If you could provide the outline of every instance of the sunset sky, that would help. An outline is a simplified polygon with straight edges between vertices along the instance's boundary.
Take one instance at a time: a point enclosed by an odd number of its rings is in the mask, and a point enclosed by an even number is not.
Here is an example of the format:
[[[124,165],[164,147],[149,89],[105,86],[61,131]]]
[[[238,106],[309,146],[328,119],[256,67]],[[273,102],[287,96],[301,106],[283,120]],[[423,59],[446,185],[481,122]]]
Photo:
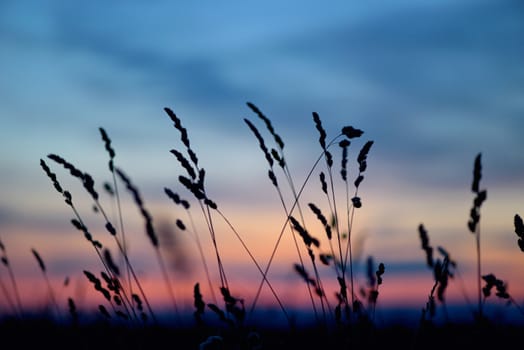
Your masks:
[[[101,269],[94,251],[70,222],[73,215],[38,164],[44,158],[91,223],[90,231],[109,246],[113,244],[78,181],[45,156],[54,152],[92,175],[101,194],[103,182],[112,181],[98,127],[106,129],[116,153],[116,161],[138,188],[158,230],[174,228],[177,217],[190,225],[186,214],[163,193],[166,186],[189,200],[216,287],[218,283],[209,233],[195,200],[176,180],[184,171],[169,150],[184,150],[178,132],[162,108],[169,107],[179,116],[206,175],[207,192],[242,236],[262,267],[266,264],[286,217],[278,196],[267,177],[268,167],[257,141],[243,119],[250,119],[274,148],[262,121],[245,104],[252,101],[270,120],[285,143],[285,154],[297,188],[301,186],[321,151],[311,112],[318,112],[330,140],[348,124],[365,132],[349,146],[350,180],[356,178],[356,158],[365,141],[373,140],[364,180],[359,191],[363,206],[356,211],[353,230],[359,284],[365,286],[364,262],[368,255],[387,266],[379,300],[386,305],[412,304],[419,310],[425,303],[433,282],[416,229],[423,222],[430,235],[430,245],[444,247],[458,263],[460,275],[449,287],[450,299],[464,302],[463,289],[475,301],[475,237],[466,229],[474,194],[470,191],[475,155],[482,153],[482,186],[489,194],[481,209],[482,269],[508,282],[509,291],[522,306],[524,302],[524,254],[518,248],[512,219],[516,213],[524,214],[524,5],[518,1],[329,1],[298,1],[155,2],[131,1],[1,1],[0,6],[0,236],[18,280],[24,304],[33,305],[47,301],[47,290],[30,248],[35,248],[43,256],[56,293],[64,300],[69,296],[80,297],[89,287],[82,270]],[[217,238],[233,289],[250,303],[261,276],[231,231],[217,215]],[[155,285],[160,270],[130,193],[120,184],[131,258],[147,284]],[[193,283],[200,281],[205,295],[210,296],[193,234],[177,232],[177,266],[187,266],[174,272],[177,294],[191,298]],[[290,232],[286,231],[269,276],[282,297],[292,303],[308,297],[293,295],[303,283],[291,266],[298,260]],[[313,229],[318,223],[306,204],[312,201],[328,213],[327,201],[320,194],[319,167],[314,170],[301,202],[307,220]],[[103,199],[116,224],[116,206],[104,193]],[[0,278],[8,288],[12,288],[5,267],[0,265]],[[166,297],[163,283],[149,292],[161,299]],[[289,189],[281,177],[288,207],[292,205]],[[340,162],[340,151],[334,148],[336,176]],[[266,287],[262,297],[269,303],[275,302]],[[337,280],[325,268],[328,286]],[[322,230],[311,233],[326,242]],[[6,303],[0,303],[0,312],[10,312]],[[337,176],[342,203],[344,190]]]

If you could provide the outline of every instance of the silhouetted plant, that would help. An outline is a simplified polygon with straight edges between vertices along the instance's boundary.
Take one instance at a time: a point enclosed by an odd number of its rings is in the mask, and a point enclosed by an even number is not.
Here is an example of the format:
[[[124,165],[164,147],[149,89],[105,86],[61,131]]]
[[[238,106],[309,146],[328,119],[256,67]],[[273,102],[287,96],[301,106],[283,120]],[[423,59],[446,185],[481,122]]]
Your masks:
[[[519,238],[517,242],[519,247],[523,253],[524,251],[524,223],[521,217],[517,214],[515,214],[514,218],[514,222],[515,232]]]
[[[226,312],[232,314],[239,324],[243,322],[245,312],[242,298],[232,298],[227,276],[223,264],[218,247],[213,216],[211,212],[215,212],[221,217],[231,230],[262,276],[263,281],[268,285],[276,300],[289,322],[289,316],[286,311],[276,292],[268,280],[266,275],[238,232],[226,216],[218,207],[215,201],[209,198],[205,184],[205,170],[198,165],[198,157],[191,147],[187,130],[182,124],[180,119],[171,109],[166,107],[164,110],[173,122],[175,128],[180,134],[180,140],[184,146],[187,157],[180,151],[172,148],[171,152],[186,172],[188,176],[181,175],[178,177],[179,183],[185,187],[195,198],[198,202],[208,228],[212,242],[216,257],[220,280],[220,291],[223,297]],[[218,315],[220,308],[214,304],[208,304]],[[173,191],[165,191],[167,195],[173,199]],[[227,323],[232,324],[230,318],[225,316]],[[242,304],[240,308],[236,305],[238,303]]]
[[[477,283],[478,305],[478,315],[479,319],[483,319],[481,284],[481,255],[480,232],[480,209],[482,204],[487,198],[487,190],[480,190],[480,182],[482,175],[481,153],[479,153],[475,158],[473,174],[473,180],[471,188],[472,192],[476,195],[473,201],[473,205],[470,211],[470,219],[468,222],[468,229],[475,235],[476,241],[477,267]]]
[[[351,293],[351,306],[359,308],[354,291],[351,240],[355,209],[362,207],[362,202],[358,194],[358,190],[364,178],[363,174],[367,167],[367,156],[374,141],[367,141],[360,151],[357,159],[359,170],[354,182],[354,193],[349,195],[348,167],[348,149],[352,140],[361,136],[364,132],[351,126],[342,127],[340,134],[328,142],[327,135],[318,113],[313,112],[313,120],[316,128],[319,133],[319,142],[322,152],[314,163],[300,188],[296,188],[283,152],[284,144],[281,138],[276,132],[269,119],[252,103],[247,104],[265,124],[269,132],[273,136],[276,146],[270,150],[261,134],[254,124],[246,118],[244,120],[257,139],[260,147],[269,166],[268,176],[272,184],[276,189],[285,212],[287,219],[284,226],[279,234],[265,271],[266,275],[287,225],[304,240],[307,254],[310,258],[314,276],[305,279],[314,312],[317,316],[317,310],[312,294],[318,295],[325,320],[326,314],[325,307],[329,305],[326,295],[323,291],[322,283],[316,262],[317,257],[325,265],[333,264],[340,290],[337,294],[337,306],[333,309],[335,318],[340,323],[343,309],[349,322],[350,304],[348,300],[346,273],[349,269]],[[300,201],[301,194],[322,159],[324,159],[326,164],[325,171],[320,171],[320,176],[322,191],[326,196],[330,215],[333,219],[332,223],[328,223],[326,218],[319,206],[314,203],[308,203],[309,207],[323,225],[329,245],[330,253],[315,252],[312,248],[319,249],[320,241],[308,233]],[[342,151],[340,172],[345,188],[346,205],[345,214],[347,227],[345,234],[339,224],[341,215],[338,208],[333,171],[334,160],[330,148],[337,144]],[[275,171],[275,164],[279,165],[282,169],[293,196],[291,206],[287,205]],[[300,263],[294,265],[297,271],[305,272],[307,270],[294,234],[292,234]],[[255,298],[255,303],[262,287],[261,283]],[[333,244],[332,238],[336,239],[336,250]],[[345,237],[348,243],[344,246],[342,242]],[[292,214],[296,207],[298,215]]]
[[[92,177],[87,173],[81,171],[71,163],[56,154],[49,154],[48,158],[63,166],[74,177],[79,179],[85,189],[90,195],[95,204],[98,212],[102,213],[105,223],[105,227],[117,244],[120,252],[123,256],[126,264],[148,307],[148,309],[154,321],[157,322],[156,318],[151,307],[138,278],[132,266],[114,227],[102,206],[100,202],[98,193],[95,189],[95,183]],[[84,233],[84,237],[91,243],[94,248],[99,259],[103,265],[107,273],[115,277],[106,262],[101,252],[103,246],[98,240],[94,240],[85,223],[74,204],[71,193],[63,189],[57,179],[56,174],[52,172],[44,160],[40,159],[40,164],[43,170],[53,183],[55,188],[63,197],[65,202],[72,210],[77,218],[71,220],[73,226]],[[132,292],[127,292],[122,288],[124,299],[136,319],[137,316],[128,295]]]
[[[16,303],[12,301],[11,296],[7,288],[2,279],[0,279],[0,286],[5,296],[6,301],[10,304],[14,312],[18,317],[22,317],[23,310],[20,296],[16,279],[8,258],[6,248],[3,242],[0,239],[0,250],[2,255],[0,259],[3,266],[7,269],[9,276],[14,296]]]
[[[305,283],[316,319],[322,326],[327,326],[332,318],[345,338],[363,337],[356,330],[376,328],[353,327],[352,320],[363,321],[356,326],[374,324],[379,291],[385,271],[383,262],[376,266],[371,255],[367,261],[367,288],[360,288],[361,301],[358,295],[353,273],[354,261],[352,243],[354,232],[356,210],[362,207],[363,201],[359,193],[367,167],[367,158],[374,141],[365,141],[356,158],[358,168],[353,177],[349,165],[349,152],[364,132],[351,126],[344,126],[336,136],[330,140],[318,113],[312,113],[321,151],[300,186],[296,184],[284,152],[284,142],[269,119],[251,102],[246,105],[261,120],[271,137],[268,143],[254,122],[245,117],[244,122],[256,139],[268,166],[267,176],[278,195],[285,213],[283,226],[277,237],[267,264],[261,267],[239,233],[212,198],[206,185],[206,171],[201,166],[189,139],[188,132],[176,114],[169,107],[164,109],[180,135],[181,149],[170,150],[185,174],[178,176],[178,183],[194,197],[198,206],[190,206],[189,202],[167,187],[163,191],[187,216],[187,221],[175,214],[176,227],[182,232],[189,232],[197,244],[210,292],[210,302],[205,302],[198,281],[193,288],[194,318],[202,337],[199,341],[202,349],[228,345],[233,338],[238,348],[261,349],[262,343],[260,335],[248,328],[245,300],[232,293],[218,243],[218,233],[215,228],[216,215],[227,224],[261,275],[261,281],[249,310],[254,310],[263,286],[268,286],[292,329],[293,321],[268,277],[269,271],[285,230],[289,229],[297,252],[298,262],[293,265],[294,271]],[[92,176],[56,154],[49,154],[48,158],[61,166],[80,182],[93,201],[96,212],[101,214],[105,228],[114,239],[125,265],[121,267],[113,258],[110,249],[94,238],[73,202],[72,194],[64,189],[45,161],[40,159],[40,166],[75,215],[71,222],[95,250],[104,270],[96,274],[84,269],[84,275],[103,299],[97,310],[108,323],[123,319],[125,325],[131,325],[138,321],[145,326],[150,317],[159,324],[130,262],[119,191],[120,181],[130,194],[144,222],[144,230],[153,248],[176,313],[178,309],[171,282],[159,248],[162,243],[155,231],[152,215],[146,207],[138,188],[124,171],[115,165],[115,152],[108,134],[102,127],[98,129],[109,157],[108,164],[113,183],[105,182],[103,188],[115,202],[118,212],[118,229],[106,214]],[[481,153],[475,157],[471,190],[475,194],[467,226],[476,237],[477,279],[479,299],[477,318],[483,318],[483,305],[494,290],[497,297],[514,304],[523,315],[523,311],[508,292],[507,284],[491,274],[481,276],[480,224],[480,209],[487,196],[486,190],[479,189],[482,175]],[[421,223],[418,229],[426,264],[432,271],[434,280],[421,316],[421,325],[431,324],[436,313],[436,304],[440,303],[447,320],[446,293],[449,282],[455,275],[456,264],[445,249],[439,246],[435,250],[430,244],[429,235]],[[224,304],[218,304],[198,232],[191,211],[195,207],[200,209],[211,239],[218,268],[219,283],[218,288]],[[312,176],[318,174],[320,189],[325,201],[308,201],[307,207],[321,226],[321,235],[309,228],[302,195]],[[22,314],[22,308],[15,281],[3,244],[0,240],[1,260],[9,272],[16,302],[12,298],[6,284],[0,277],[0,286],[7,302],[15,313]],[[338,285],[333,308],[321,276],[321,269],[327,267],[333,270]],[[43,259],[36,250],[31,250],[44,276],[51,299],[59,314],[59,304],[55,298]],[[209,336],[205,316],[207,310],[227,327],[211,330],[220,334]],[[516,213],[514,223],[520,249],[524,251],[524,225],[520,216]],[[72,298],[67,298],[72,324],[78,324],[78,309]],[[288,192],[281,187],[285,183],[290,187]],[[486,284],[483,289],[479,284],[482,278]],[[291,193],[291,198],[286,198],[285,193]],[[334,162],[340,154],[340,163]],[[133,293],[135,286],[141,292]]]
[[[499,279],[493,274],[488,274],[481,277],[485,281],[485,285],[482,289],[483,294],[484,298],[484,302],[492,294],[492,290],[494,286],[495,289],[495,294],[499,299],[507,300],[510,304],[514,305],[521,314],[524,315],[524,310],[520,306],[508,292],[508,287],[507,283]]]
[[[55,308],[57,317],[60,317],[60,309],[57,302],[54,292],[48,277],[46,267],[44,262],[39,253],[33,248],[32,247],[31,251],[36,260],[44,278],[53,307]]]

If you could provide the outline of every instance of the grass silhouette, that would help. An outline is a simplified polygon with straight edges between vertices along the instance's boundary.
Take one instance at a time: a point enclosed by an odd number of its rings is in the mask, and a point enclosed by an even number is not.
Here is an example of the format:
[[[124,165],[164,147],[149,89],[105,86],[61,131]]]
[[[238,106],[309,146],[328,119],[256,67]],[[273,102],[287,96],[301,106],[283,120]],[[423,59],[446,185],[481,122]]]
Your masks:
[[[470,323],[458,323],[449,318],[446,305],[446,288],[460,272],[460,268],[444,247],[432,248],[427,228],[421,223],[418,230],[425,261],[434,277],[426,305],[421,305],[420,323],[414,328],[399,325],[377,326],[375,318],[380,285],[388,283],[387,266],[381,262],[377,265],[372,255],[367,258],[367,286],[360,286],[354,277],[353,229],[364,200],[358,195],[366,174],[368,157],[374,144],[372,140],[360,141],[365,132],[351,126],[342,126],[338,134],[329,139],[319,114],[312,112],[313,122],[318,132],[320,149],[302,183],[297,183],[290,169],[283,141],[270,120],[253,102],[246,105],[262,123],[270,138],[265,138],[255,122],[245,117],[244,122],[254,137],[268,166],[267,175],[280,201],[286,220],[275,238],[268,261],[260,261],[217,203],[208,194],[205,171],[191,145],[188,133],[181,120],[169,107],[164,109],[180,138],[181,147],[170,150],[183,172],[177,179],[186,193],[180,194],[165,186],[164,193],[175,205],[176,225],[179,230],[188,232],[194,239],[206,281],[193,281],[193,323],[183,323],[173,286],[177,283],[167,268],[153,218],[139,190],[122,168],[116,166],[116,154],[109,135],[103,128],[98,128],[106,151],[113,184],[103,184],[118,209],[118,218],[113,220],[107,215],[93,177],[57,154],[48,154],[47,159],[69,172],[70,176],[79,180],[102,219],[107,233],[116,244],[120,265],[104,242],[107,238],[95,239],[74,201],[72,193],[64,188],[45,159],[40,159],[40,167],[75,216],[70,222],[93,249],[103,271],[98,274],[87,270],[81,272],[100,296],[99,313],[91,322],[81,323],[75,299],[58,300],[49,281],[44,261],[36,249],[31,249],[44,278],[55,314],[34,315],[23,308],[15,276],[7,256],[7,247],[0,241],[2,267],[9,273],[9,279],[0,277],[0,287],[11,312],[1,316],[0,336],[5,343],[14,342],[22,348],[49,346],[63,348],[80,345],[87,349],[117,348],[136,349],[172,346],[185,349],[318,349],[379,348],[395,346],[417,349],[461,348],[467,346],[500,346],[518,341],[522,327],[496,325],[483,310],[494,288],[495,296],[509,302],[524,316],[521,306],[510,295],[506,283],[492,274],[481,274],[480,207],[487,198],[487,190],[480,190],[482,164],[480,152],[474,160],[472,191],[475,195],[467,227],[475,237],[477,265],[477,307]],[[175,323],[162,324],[130,259],[122,211],[122,187],[128,191],[143,220],[144,231],[151,245],[176,317]],[[304,282],[302,293],[307,294],[315,323],[305,328],[298,327],[284,302],[268,276],[285,232],[291,236],[297,254],[293,269]],[[255,295],[237,295],[232,287],[219,242],[218,221],[228,227],[260,275]],[[278,328],[254,322],[253,318],[263,287],[268,289],[288,325]],[[212,245],[213,256],[206,256],[196,223],[200,219],[204,223]],[[330,269],[338,289],[333,298],[325,292],[325,274],[320,273],[321,266]],[[322,195],[316,202],[302,200],[305,187],[319,185]],[[524,225],[520,216],[515,213],[514,224],[520,249],[524,251]],[[358,147],[355,176],[350,180],[349,164],[354,147]],[[311,235],[309,215],[323,229],[324,237]],[[209,259],[215,259],[219,280],[218,286],[212,283]],[[433,321],[440,309],[446,321],[442,326]],[[211,295],[202,295],[201,282],[207,283]]]

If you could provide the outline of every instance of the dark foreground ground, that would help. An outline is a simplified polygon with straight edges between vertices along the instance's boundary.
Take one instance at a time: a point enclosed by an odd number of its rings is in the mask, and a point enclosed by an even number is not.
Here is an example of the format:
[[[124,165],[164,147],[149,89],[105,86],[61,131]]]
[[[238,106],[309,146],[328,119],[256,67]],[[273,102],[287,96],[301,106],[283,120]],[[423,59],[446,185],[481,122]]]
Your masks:
[[[316,349],[465,349],[518,349],[524,346],[524,327],[491,323],[481,324],[451,324],[435,326],[429,325],[414,327],[401,326],[377,327],[354,325],[349,328],[334,329],[304,328],[294,330],[273,328],[241,329],[230,329],[222,327],[193,328],[180,328],[156,326],[138,327],[126,327],[100,323],[78,326],[57,324],[44,319],[36,319],[19,321],[11,319],[0,322],[0,349],[7,349],[158,349],[198,349],[211,336],[220,336],[223,342],[217,347],[208,346],[204,349]]]

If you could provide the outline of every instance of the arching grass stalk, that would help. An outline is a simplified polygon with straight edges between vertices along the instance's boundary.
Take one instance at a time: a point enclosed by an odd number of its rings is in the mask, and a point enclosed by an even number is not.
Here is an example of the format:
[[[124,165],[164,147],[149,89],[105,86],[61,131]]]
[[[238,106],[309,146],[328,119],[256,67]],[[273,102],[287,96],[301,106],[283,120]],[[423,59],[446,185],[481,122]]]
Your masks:
[[[373,141],[368,141],[364,146],[358,156],[359,169],[359,173],[354,183],[355,187],[355,194],[351,199],[352,203],[351,208],[351,218],[349,215],[349,189],[347,177],[347,154],[351,139],[358,138],[363,134],[362,130],[347,126],[342,128],[342,134],[346,137],[338,143],[342,150],[341,168],[340,173],[345,186],[346,194],[346,212],[348,239],[348,243],[343,254],[341,241],[342,235],[339,222],[339,215],[337,207],[337,199],[335,193],[335,183],[332,169],[334,164],[332,155],[326,146],[326,140],[327,134],[323,126],[320,118],[318,114],[314,112],[313,117],[316,128],[319,133],[319,143],[324,153],[329,183],[329,194],[325,174],[321,171],[320,178],[323,192],[326,196],[328,204],[331,214],[334,219],[334,226],[336,234],[338,246],[338,264],[336,257],[331,241],[331,233],[328,229],[327,222],[323,222],[327,232],[333,258],[335,259],[335,270],[340,288],[339,297],[346,306],[348,306],[346,274],[348,266],[348,250],[350,254],[349,264],[351,283],[350,282],[352,305],[355,303],[351,245],[351,234],[353,226],[354,214],[354,208],[361,208],[361,200],[357,195],[359,186],[363,179],[362,173],[365,171],[367,165],[366,158]]]
[[[118,218],[121,236],[121,240],[124,253],[120,255],[128,255],[126,234],[125,233],[124,223],[121,205],[121,201],[119,192],[119,188],[116,177],[114,169],[115,169],[115,161],[114,161],[116,154],[111,144],[111,140],[108,135],[104,128],[100,127],[99,129],[101,137],[104,142],[105,148],[109,155],[108,168],[111,173],[112,180],[113,184],[114,196],[116,202],[118,214]],[[130,268],[128,264],[124,264],[126,268],[127,276],[127,282],[128,286],[129,294],[133,294],[131,274]]]
[[[221,259],[212,217],[210,209],[216,209],[216,203],[207,197],[205,186],[205,170],[198,165],[198,157],[191,147],[187,131],[176,114],[169,108],[165,107],[164,110],[174,124],[175,129],[180,133],[180,139],[185,148],[186,156],[176,149],[170,151],[177,159],[177,160],[187,173],[187,177],[180,175],[178,178],[179,182],[195,197],[198,202],[207,226],[212,242],[217,262],[221,288],[229,291],[229,287],[225,270]]]
[[[149,212],[146,208],[137,187],[133,184],[128,176],[120,169],[116,167],[115,171],[121,180],[126,186],[127,190],[132,194],[135,203],[145,221],[145,231],[154,249],[156,258],[161,270],[164,280],[167,289],[177,317],[180,317],[177,304],[168,273],[159,247],[159,243],[153,224],[153,219]],[[123,254],[125,252],[122,247]]]
[[[209,289],[215,304],[217,303],[217,301],[211,281],[210,275],[206,259],[203,250],[200,238],[196,228],[196,226],[190,210],[190,205],[188,201],[184,199],[180,198],[178,194],[173,192],[170,188],[164,188],[165,194],[177,205],[181,205],[184,209],[186,213],[191,224],[192,230],[190,230],[191,235],[195,242],[197,246],[208,284]],[[177,219],[176,224],[179,229],[183,231],[187,230],[186,226],[181,219]]]
[[[285,308],[278,295],[267,278],[267,277],[252,253],[245,243],[241,236],[224,214],[217,208],[216,209],[217,213],[220,215],[230,228],[241,244],[242,246],[253,262],[254,264],[261,274],[266,284],[267,284],[285,316],[289,324],[291,325],[291,319]]]
[[[269,131],[273,136],[279,148],[279,153],[274,148],[270,153],[261,134],[252,122],[247,119],[244,120],[259,142],[259,146],[264,154],[269,166],[268,176],[277,192],[287,218],[291,215],[287,208],[283,195],[275,174],[274,167],[274,160],[283,169],[294,196],[296,199],[296,192],[294,188],[293,182],[290,176],[283,152],[284,144],[279,135],[275,131],[269,119],[263,115],[257,107],[250,103],[248,105],[266,124]],[[267,279],[267,275],[269,268],[270,262],[263,273],[263,277],[261,281],[250,310],[250,313],[253,313],[263,285]],[[291,223],[288,223],[302,270],[305,270],[303,259]],[[311,286],[308,282],[307,287],[309,296],[315,316],[318,320],[318,316]],[[270,259],[271,262],[282,237],[283,230],[275,243]],[[296,201],[300,216],[303,221],[303,215],[298,201]]]
[[[46,162],[41,159],[40,164],[43,170],[53,183],[53,185],[57,191],[61,194],[64,199],[64,202],[71,208],[76,218],[71,220],[73,226],[84,234],[85,239],[89,242],[95,251],[105,270],[111,277],[119,281],[119,277],[113,273],[112,269],[108,265],[101,252],[102,245],[98,240],[94,240],[85,223],[74,204],[72,196],[70,192],[63,189],[58,180],[55,173],[52,172]],[[134,308],[125,289],[122,289],[124,300],[124,305],[129,317],[132,318],[129,312],[129,308],[133,314],[133,319],[138,319]],[[69,164],[67,167],[75,170],[71,170],[72,174],[77,174],[78,170]],[[58,159],[56,155],[51,158]],[[66,162],[63,159],[59,162]]]
[[[344,135],[351,138],[359,136],[359,130],[351,127],[343,127],[343,132],[334,139],[327,145],[325,143],[325,132],[321,127],[321,139],[323,142],[323,152],[315,163],[307,177],[298,195],[296,191],[289,173],[287,164],[284,160],[283,151],[283,143],[280,138],[275,132],[268,118],[263,115],[257,107],[250,103],[247,105],[265,122],[269,132],[273,135],[278,146],[279,152],[274,149],[269,152],[262,137],[252,123],[244,119],[259,141],[260,146],[270,166],[269,177],[275,187],[276,187],[288,217],[278,237],[265,271],[266,275],[268,272],[283,234],[285,228],[288,224],[289,217],[295,208],[296,205],[299,208],[302,219],[303,217],[300,207],[299,197],[301,193],[318,163],[323,157],[327,159],[332,158],[327,148],[331,146],[340,136]],[[294,202],[291,210],[287,210],[273,170],[273,159],[277,161],[283,168],[291,188],[294,195]],[[262,280],[257,292],[252,309],[254,308],[264,282]],[[339,261],[344,262],[341,246],[339,243]],[[318,114],[314,114],[314,118],[317,123],[317,130],[319,124],[320,118],[318,118]],[[301,259],[301,268],[305,267]],[[315,274],[318,278],[318,269]],[[318,285],[322,285],[320,279]],[[331,192],[334,193],[334,186]],[[310,287],[309,282],[307,287]]]
[[[37,262],[44,278],[46,285],[48,289],[49,296],[54,307],[56,312],[57,318],[61,318],[60,309],[57,302],[54,292],[48,277],[47,275],[45,263],[37,251],[33,248],[32,247],[31,251]]]
[[[367,168],[367,156],[374,142],[375,141],[367,141],[362,147],[357,158],[357,160],[359,167],[358,175],[354,181],[354,193],[351,199],[351,207],[349,204],[347,177],[343,175],[345,171],[344,166],[341,172],[345,183],[346,183],[346,211],[348,238],[343,261],[344,271],[347,271],[348,259],[349,258],[350,279],[352,304],[353,306],[355,303],[354,281],[353,272],[353,267],[352,248],[351,244],[352,240],[352,234],[354,226],[354,221],[355,209],[360,208],[362,205],[361,199],[358,195],[359,189],[361,184],[364,179],[364,175],[363,174]],[[356,130],[346,126],[345,134],[348,138],[359,137],[363,134],[360,130]],[[341,148],[346,149],[345,144],[341,144]]]
[[[99,196],[94,187],[94,180],[90,175],[79,170],[72,164],[56,154],[49,154],[48,158],[63,166],[67,170],[69,170],[71,175],[79,179],[82,183],[84,188],[90,195],[98,211],[102,214],[105,221],[105,228],[113,237],[117,245],[120,252],[124,257],[125,262],[128,266],[135,282],[148,308],[148,310],[155,323],[159,323],[158,322],[137,276],[129,260],[128,256],[125,252],[122,244],[116,234],[116,230],[109,219],[99,200]],[[66,196],[66,204],[71,198],[71,194],[65,190],[62,195]]]
[[[200,205],[210,233],[218,263],[219,271],[221,282],[221,289],[225,289],[229,292],[229,286],[218,248],[211,210],[215,210],[222,218],[230,228],[261,274],[270,288],[288,321],[291,320],[278,296],[264,274],[258,263],[238,232],[224,214],[218,209],[217,204],[208,197],[205,188],[205,170],[198,167],[198,159],[195,153],[191,149],[187,131],[182,125],[180,120],[172,110],[165,108],[166,112],[174,123],[175,128],[181,133],[181,141],[186,148],[189,159],[176,149],[172,149],[171,152],[177,159],[180,164],[186,171],[188,177],[180,176],[178,181],[183,185],[193,194],[198,201]]]

